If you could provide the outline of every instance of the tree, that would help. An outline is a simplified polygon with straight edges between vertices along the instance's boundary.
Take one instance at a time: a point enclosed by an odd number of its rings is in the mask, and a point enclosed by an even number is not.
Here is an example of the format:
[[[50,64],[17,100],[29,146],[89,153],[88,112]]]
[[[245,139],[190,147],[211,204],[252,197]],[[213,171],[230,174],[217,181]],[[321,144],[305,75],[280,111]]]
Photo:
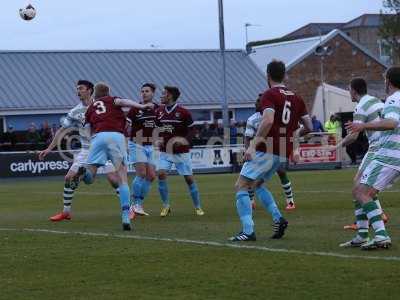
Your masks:
[[[383,3],[385,10],[381,12],[381,26],[379,32],[380,36],[385,44],[391,48],[392,60],[394,64],[400,63],[400,0],[384,0]]]

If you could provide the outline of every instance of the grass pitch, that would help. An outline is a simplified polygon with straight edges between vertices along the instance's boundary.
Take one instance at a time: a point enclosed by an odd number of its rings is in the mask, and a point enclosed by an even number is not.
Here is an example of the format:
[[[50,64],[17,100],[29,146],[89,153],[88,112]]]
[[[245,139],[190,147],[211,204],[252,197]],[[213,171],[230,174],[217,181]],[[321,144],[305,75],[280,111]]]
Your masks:
[[[289,174],[293,185],[297,207],[296,212],[284,213],[289,222],[288,234],[281,240],[271,240],[271,219],[259,203],[254,216],[258,241],[238,245],[257,246],[252,249],[227,247],[226,238],[239,231],[240,225],[235,209],[233,185],[237,175],[198,175],[197,180],[206,216],[196,217],[182,177],[169,177],[169,186],[173,214],[166,218],[159,218],[161,203],[158,196],[157,185],[153,186],[144,208],[152,215],[134,220],[135,231],[126,234],[120,229],[119,202],[105,179],[101,178],[92,186],[80,186],[73,203],[73,220],[59,223],[50,223],[47,218],[62,208],[62,178],[31,180],[0,180],[0,299],[128,299],[339,299],[398,299],[400,267],[400,204],[398,200],[398,185],[381,194],[381,203],[390,217],[388,228],[394,245],[390,250],[363,252],[358,249],[339,249],[338,244],[351,238],[355,233],[341,229],[353,220],[352,204],[350,191],[355,170],[294,172]],[[269,185],[283,210],[285,203],[279,181],[275,178]]]

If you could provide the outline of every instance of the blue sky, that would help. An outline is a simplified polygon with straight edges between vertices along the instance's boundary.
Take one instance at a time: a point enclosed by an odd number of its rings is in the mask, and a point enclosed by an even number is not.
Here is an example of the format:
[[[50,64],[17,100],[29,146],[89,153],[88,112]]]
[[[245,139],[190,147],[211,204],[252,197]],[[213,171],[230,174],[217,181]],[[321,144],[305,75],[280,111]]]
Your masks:
[[[151,44],[160,49],[205,48],[218,48],[218,9],[217,0],[80,0],[61,1],[57,0],[1,0],[0,31],[1,35],[0,50],[61,49],[151,49]],[[244,48],[245,40],[244,24],[248,22],[262,26],[249,28],[249,40],[265,39],[278,37],[311,22],[343,22],[348,21],[364,13],[378,13],[382,6],[382,0],[282,0],[278,1],[262,0],[224,0],[225,16],[226,44],[227,48]],[[26,22],[19,18],[18,9],[31,3],[36,7],[38,14],[34,21]]]

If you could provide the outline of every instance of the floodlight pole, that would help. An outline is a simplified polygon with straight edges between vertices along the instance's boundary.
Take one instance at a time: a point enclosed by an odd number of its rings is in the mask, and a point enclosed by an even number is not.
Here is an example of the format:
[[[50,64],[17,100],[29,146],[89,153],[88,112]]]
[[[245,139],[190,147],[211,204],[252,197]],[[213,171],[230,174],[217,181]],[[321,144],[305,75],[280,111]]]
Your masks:
[[[221,102],[223,119],[224,135],[224,145],[228,141],[230,136],[229,123],[229,115],[227,95],[226,74],[226,62],[225,47],[224,24],[223,0],[218,0],[219,16],[219,35],[220,45],[221,67],[221,85],[222,89],[221,94]]]
[[[324,78],[324,56],[323,54],[320,58],[320,77],[322,92],[322,97],[323,115],[324,123],[327,121],[326,106],[325,87]]]

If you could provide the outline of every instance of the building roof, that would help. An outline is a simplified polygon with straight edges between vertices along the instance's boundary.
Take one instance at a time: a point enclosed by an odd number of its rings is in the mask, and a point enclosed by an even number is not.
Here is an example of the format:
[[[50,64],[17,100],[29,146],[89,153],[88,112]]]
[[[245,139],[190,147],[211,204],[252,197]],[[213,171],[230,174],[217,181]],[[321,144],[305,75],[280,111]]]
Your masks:
[[[364,14],[346,23],[310,23],[299,28],[288,34],[278,38],[270,39],[266,40],[252,41],[248,43],[247,47],[252,47],[270,44],[279,42],[290,41],[296,39],[300,39],[310,37],[314,37],[327,34],[335,29],[345,30],[354,28],[367,27],[380,27],[382,22],[381,18],[391,14]]]
[[[320,37],[313,37],[311,38],[307,38],[275,43],[256,47],[254,47],[250,55],[257,65],[262,70],[266,70],[267,63],[274,59],[281,60],[286,64],[287,68],[291,65],[292,61],[301,56],[305,51],[314,47],[320,43]]]
[[[55,110],[67,109],[77,104],[77,99],[74,86],[78,79],[87,79],[94,82],[103,81],[109,83],[112,88],[113,95],[137,99],[139,88],[145,82],[154,82],[159,87],[156,97],[160,96],[160,89],[165,85],[177,85],[182,91],[181,102],[186,105],[219,105],[221,97],[221,79],[220,54],[218,50],[171,50],[167,51],[159,50],[144,51],[128,50],[110,50],[108,51],[0,51],[0,111],[4,111]],[[229,104],[238,104],[251,103],[259,91],[265,88],[265,79],[263,74],[243,50],[226,50],[227,70],[227,92]]]
[[[310,37],[315,36],[324,35],[335,29],[337,29],[346,23],[310,23],[282,37],[285,38],[297,38],[295,39]]]
[[[283,61],[286,65],[287,70],[289,70],[315,51],[316,47],[320,45],[328,42],[335,37],[339,35],[368,56],[383,66],[387,67],[384,63],[377,58],[367,49],[353,40],[340,30],[335,29],[328,34],[321,37],[315,37],[300,39],[268,44],[262,46],[254,47],[251,56],[252,58],[261,70],[265,70],[267,63],[275,59]]]
[[[342,30],[354,28],[359,27],[379,27],[382,23],[380,14],[364,14],[348,22],[341,27]]]

